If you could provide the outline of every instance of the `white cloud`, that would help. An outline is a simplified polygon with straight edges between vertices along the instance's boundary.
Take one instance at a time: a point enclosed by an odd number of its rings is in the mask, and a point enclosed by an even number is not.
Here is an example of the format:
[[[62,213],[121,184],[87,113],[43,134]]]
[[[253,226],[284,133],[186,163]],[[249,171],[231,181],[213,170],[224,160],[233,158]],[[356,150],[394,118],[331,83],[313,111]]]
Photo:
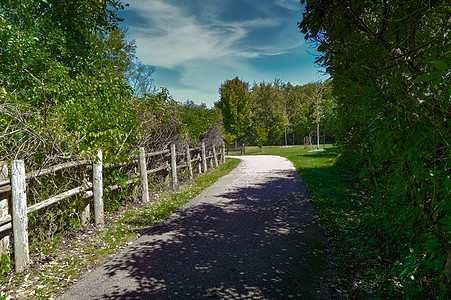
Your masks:
[[[301,5],[299,0],[278,0],[278,3],[280,6],[290,10],[299,10],[301,9]]]
[[[252,58],[264,55],[270,55],[276,52],[269,48],[241,46],[252,31],[258,28],[275,27],[279,24],[275,18],[261,18],[237,22],[226,22],[219,20],[210,12],[211,21],[202,25],[195,16],[190,15],[180,7],[172,5],[162,0],[138,0],[133,2],[132,7],[141,17],[147,20],[147,27],[130,27],[138,46],[138,54],[143,60],[148,61],[157,66],[172,69],[182,66],[189,61],[210,62],[217,60],[243,58]]]
[[[224,20],[229,17],[224,15],[228,10],[239,9],[240,2],[230,2],[222,0],[205,0],[183,2],[178,0],[134,0],[129,4],[135,20],[129,23],[131,37],[136,40],[138,57],[143,61],[157,67],[156,78],[156,86],[166,86],[177,101],[193,100],[197,102],[205,102],[210,106],[219,98],[218,89],[223,82],[236,76],[252,84],[254,80],[259,81],[265,80],[270,81],[277,77],[294,83],[305,76],[311,76],[311,71],[304,69],[292,70],[288,68],[279,71],[274,63],[268,70],[263,67],[256,68],[254,58],[270,59],[289,53],[300,52],[305,47],[302,37],[296,28],[295,9],[301,9],[298,0],[277,0],[271,3],[255,3],[257,10],[251,14],[255,17],[239,21]],[[290,10],[287,16],[274,14],[274,6],[280,6]],[[159,80],[159,69],[166,69]],[[247,15],[247,10],[241,17]]]

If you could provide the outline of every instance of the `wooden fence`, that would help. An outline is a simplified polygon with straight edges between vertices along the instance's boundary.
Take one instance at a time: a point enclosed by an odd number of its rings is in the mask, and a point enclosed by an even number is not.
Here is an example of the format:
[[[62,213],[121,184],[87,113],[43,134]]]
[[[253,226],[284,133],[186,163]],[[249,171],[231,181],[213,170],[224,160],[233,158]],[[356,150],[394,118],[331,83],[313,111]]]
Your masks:
[[[113,164],[103,163],[102,150],[98,150],[95,161],[82,160],[64,163],[44,169],[26,173],[23,160],[11,160],[9,173],[8,162],[0,162],[0,237],[4,236],[0,241],[0,254],[9,247],[9,236],[12,229],[14,251],[15,269],[18,273],[25,268],[29,261],[28,228],[28,214],[39,210],[75,195],[83,193],[83,198],[93,198],[93,201],[88,202],[81,214],[81,219],[84,224],[89,221],[90,213],[90,202],[93,202],[94,214],[94,221],[97,226],[101,226],[104,222],[103,185],[103,169],[131,165],[135,164],[140,171],[124,184],[128,185],[138,179],[141,179],[142,202],[150,202],[147,175],[164,170],[170,171],[173,189],[178,185],[178,171],[185,168],[192,179],[193,175],[193,164],[197,164],[199,173],[206,173],[209,168],[216,167],[225,160],[225,149],[224,145],[217,150],[214,144],[207,150],[203,142],[200,147],[192,148],[185,146],[176,153],[176,145],[172,144],[169,149],[156,152],[146,153],[144,148],[140,148],[138,156],[132,157],[131,163]],[[81,185],[33,205],[27,207],[27,180],[38,177],[53,174],[57,171],[80,166],[84,166],[87,170],[92,168],[92,182],[84,181]],[[159,155],[170,156],[170,163],[166,162],[148,171],[149,159]],[[123,185],[116,184],[107,187],[110,191],[118,189]],[[193,151],[199,153],[192,160],[191,155]],[[184,155],[184,159],[179,158]]]
[[[229,155],[229,152],[238,152],[238,150],[241,154],[245,154],[245,147],[244,145],[241,145],[237,146],[228,146],[226,150],[226,155]]]

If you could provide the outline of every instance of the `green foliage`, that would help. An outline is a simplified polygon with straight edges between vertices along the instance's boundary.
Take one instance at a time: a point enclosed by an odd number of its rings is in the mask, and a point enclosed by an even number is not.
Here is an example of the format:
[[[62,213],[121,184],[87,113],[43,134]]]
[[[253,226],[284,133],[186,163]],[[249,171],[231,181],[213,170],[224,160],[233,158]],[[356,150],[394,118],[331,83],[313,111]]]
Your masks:
[[[236,140],[237,142],[237,136],[235,135],[230,134],[226,134],[224,137],[226,147],[227,146],[229,146],[235,143]]]
[[[63,162],[92,157],[97,149],[103,149],[104,162],[119,162],[130,161],[130,155],[135,153],[138,147],[160,149],[177,139],[183,133],[177,104],[166,89],[157,91],[153,88],[151,76],[154,70],[152,66],[142,64],[135,56],[135,43],[126,39],[127,31],[119,27],[116,11],[125,7],[117,0],[101,1],[81,0],[70,1],[48,0],[5,1],[0,2],[0,160],[24,159],[27,172]],[[86,203],[79,195],[29,215],[29,228],[32,251],[51,253],[58,237],[64,230],[79,228],[80,224],[80,214]],[[28,181],[27,201],[29,206],[80,185],[85,178],[80,170],[72,169],[48,176]],[[113,193],[105,192],[105,209],[107,214],[123,204],[125,193],[131,195],[136,184],[131,184]],[[134,170],[127,169],[122,173],[105,171],[105,184],[122,184]],[[9,265],[2,262],[2,269]]]
[[[250,119],[249,102],[250,100],[249,87],[248,83],[241,81],[237,76],[234,79],[225,81],[219,89],[221,97],[220,101],[216,104],[222,113],[223,122],[226,132],[238,137],[242,136],[250,124]]]
[[[287,107],[284,102],[285,99],[283,93],[282,88],[279,84],[279,82],[274,82],[274,84],[264,82],[259,84],[253,84],[251,96],[251,102],[252,120],[253,122],[256,140],[263,136],[258,133],[262,134],[266,131],[267,138],[271,144],[277,143],[277,141],[283,133],[286,126],[288,126],[288,120],[286,116]]]
[[[215,125],[220,119],[220,111],[216,108],[209,109],[204,103],[197,105],[192,101],[189,100],[184,103],[180,103],[180,117],[185,129],[188,133],[192,141],[197,141],[200,139],[201,135],[205,134],[211,125]]]
[[[266,128],[262,127],[257,127],[256,130],[256,142],[257,146],[261,149],[263,145],[267,142],[268,138],[268,134],[266,130]]]
[[[348,1],[346,5],[338,2],[327,2],[308,0],[304,18],[300,25],[302,32],[316,43],[324,54],[317,60],[324,65],[333,78],[333,91],[336,98],[339,118],[338,134],[341,159],[358,170],[361,182],[376,195],[374,200],[377,213],[374,218],[379,219],[402,254],[398,266],[398,276],[405,283],[403,293],[417,297],[444,297],[451,292],[451,231],[449,200],[450,196],[450,181],[449,152],[451,147],[450,128],[451,95],[449,66],[451,61],[450,40],[447,36],[450,6],[446,1],[410,1],[396,2]]]
[[[26,2],[4,1],[0,6],[0,86],[2,102],[0,106],[1,116],[0,129],[8,139],[0,144],[0,159],[10,159],[17,157],[25,159],[27,168],[34,169],[57,162],[57,156],[89,156],[92,150],[102,148],[106,161],[119,161],[143,143],[155,148],[180,133],[180,123],[176,105],[165,88],[157,93],[153,87],[151,76],[155,67],[143,64],[135,58],[135,43],[126,39],[127,30],[118,27],[117,9],[123,8],[119,1],[109,1],[93,5],[91,1],[83,0],[64,2],[54,0],[44,1],[31,0]]]
[[[322,129],[320,134],[326,134],[330,136],[336,135],[336,120],[335,99],[331,93],[331,86],[329,81],[296,86],[284,83],[277,79],[272,83],[256,83],[251,87],[249,102],[241,113],[248,115],[247,127],[243,125],[244,131],[241,136],[231,129],[226,123],[232,120],[230,110],[237,114],[241,108],[234,106],[222,108],[221,100],[217,105],[221,109],[226,133],[238,137],[240,143],[253,144],[268,144],[272,145],[280,144],[283,139],[287,145],[290,135],[292,143],[302,144],[303,137],[316,132],[318,122]],[[318,111],[316,105],[316,100],[319,100]]]
[[[5,275],[10,272],[14,268],[12,258],[11,260],[12,255],[10,247],[10,248],[3,251],[3,253],[0,253],[0,279],[4,281],[7,281],[8,279]]]

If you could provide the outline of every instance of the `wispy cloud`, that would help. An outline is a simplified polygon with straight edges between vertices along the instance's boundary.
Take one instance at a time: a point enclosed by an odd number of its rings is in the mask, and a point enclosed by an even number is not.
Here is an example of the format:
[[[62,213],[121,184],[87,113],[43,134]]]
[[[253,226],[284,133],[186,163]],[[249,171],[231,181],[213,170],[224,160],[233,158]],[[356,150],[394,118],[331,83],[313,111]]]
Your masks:
[[[218,16],[210,12],[208,22],[202,22],[195,16],[190,14],[181,7],[172,4],[167,1],[157,0],[138,0],[133,2],[133,9],[147,21],[147,27],[131,27],[138,45],[138,55],[157,66],[172,69],[182,66],[192,60],[208,62],[224,59],[252,58],[264,55],[273,55],[281,49],[249,45],[245,40],[253,30],[279,26],[279,20],[272,18],[259,18],[242,21],[228,22],[217,19]]]
[[[188,99],[205,102],[210,105],[219,98],[218,87],[226,80],[237,76],[249,82],[266,80],[270,81],[277,77],[295,83],[305,80],[313,71],[313,57],[305,58],[305,43],[296,26],[300,14],[301,6],[297,0],[276,0],[272,1],[250,0],[191,0],[187,1],[173,0],[132,0],[130,4],[129,13],[130,19],[126,18],[125,25],[130,27],[130,37],[136,40],[138,57],[145,62],[158,67],[154,76],[157,87],[164,86],[168,88],[176,100],[181,101]],[[304,60],[307,64],[300,64]]]
[[[300,10],[301,8],[300,1],[298,0],[278,0],[278,4],[282,7],[291,10]]]

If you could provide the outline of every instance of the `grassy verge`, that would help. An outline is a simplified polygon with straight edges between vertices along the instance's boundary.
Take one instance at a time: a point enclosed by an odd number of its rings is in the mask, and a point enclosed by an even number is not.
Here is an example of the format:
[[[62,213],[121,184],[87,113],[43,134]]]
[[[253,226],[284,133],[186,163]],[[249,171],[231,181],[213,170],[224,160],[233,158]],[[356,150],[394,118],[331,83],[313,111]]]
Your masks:
[[[328,144],[323,152],[310,152],[302,146],[284,147],[263,147],[262,152],[256,147],[246,148],[246,155],[278,155],[288,158],[295,166],[298,172],[306,183],[312,196],[319,208],[319,213],[327,233],[332,250],[336,272],[340,286],[337,288],[337,292],[354,299],[383,298],[388,297],[389,291],[395,284],[392,278],[393,262],[388,258],[390,249],[383,245],[388,244],[375,219],[372,206],[367,204],[372,200],[360,190],[356,179],[346,167],[335,163],[337,156],[335,148]]]
[[[141,214],[134,214],[128,213],[125,217],[126,223],[131,224],[136,229],[143,229],[147,227],[152,226],[168,216],[176,209],[180,207],[199,194],[205,189],[213,184],[221,177],[227,174],[239,164],[239,160],[237,159],[228,158],[225,164],[220,165],[220,168],[210,173],[208,173],[196,178],[192,183],[184,187],[183,190],[173,193],[166,193],[161,195],[162,201],[154,203],[144,208]]]
[[[149,228],[168,216],[175,210],[200,193],[236,167],[239,163],[239,159],[227,159],[226,163],[220,165],[219,168],[196,178],[187,185],[174,192],[159,194],[159,201],[146,205],[139,203],[132,203],[116,212],[105,217],[106,225],[102,228],[97,228],[93,226],[88,226],[77,231],[70,232],[58,239],[50,246],[48,254],[42,253],[38,256],[32,258],[32,263],[27,271],[18,274],[11,271],[2,273],[0,281],[0,299],[51,299],[60,294],[83,275],[102,263],[111,256],[123,249],[139,236],[143,229]]]

